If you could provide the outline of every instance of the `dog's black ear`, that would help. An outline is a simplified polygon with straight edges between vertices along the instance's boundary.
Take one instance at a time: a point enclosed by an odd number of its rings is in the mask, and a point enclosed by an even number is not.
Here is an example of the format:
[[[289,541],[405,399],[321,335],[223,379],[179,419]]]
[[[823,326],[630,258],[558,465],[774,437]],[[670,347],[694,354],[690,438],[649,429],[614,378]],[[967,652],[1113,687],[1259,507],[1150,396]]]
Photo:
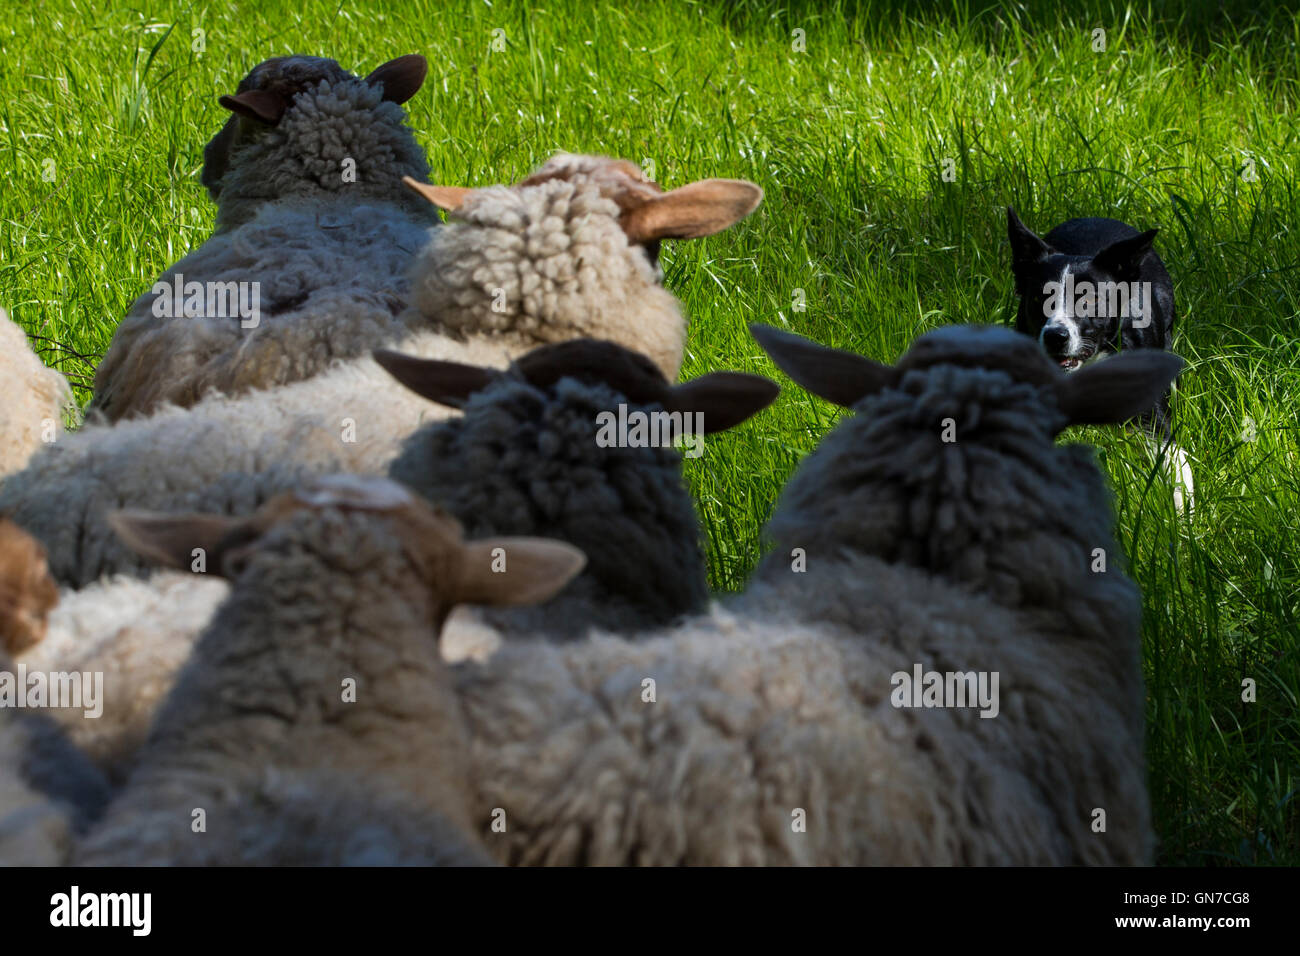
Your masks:
[[[1136,236],[1113,243],[1102,250],[1094,257],[1094,265],[1111,273],[1128,274],[1136,273],[1144,256],[1151,251],[1153,241],[1159,230],[1151,229]]]
[[[772,403],[781,390],[774,382],[761,376],[735,372],[715,372],[672,387],[667,410],[701,414],[705,433],[710,434],[731,428],[743,422]]]
[[[1018,265],[1036,262],[1050,255],[1054,250],[1041,238],[1022,223],[1011,206],[1007,207],[1008,235],[1012,251],[1013,269]]]
[[[459,363],[415,357],[385,349],[375,349],[372,354],[375,361],[406,387],[431,401],[454,408],[462,408],[470,395],[485,388],[500,377],[501,373],[497,370]]]
[[[879,363],[854,353],[841,351],[818,344],[800,336],[763,325],[750,325],[751,333],[779,368],[807,390],[842,407],[850,408],[864,398],[896,383],[900,374],[895,367]]]
[[[1178,355],[1159,349],[1144,348],[1128,350],[1117,355],[1085,366],[1077,371],[1063,376],[1056,386],[1058,406],[1067,418],[1066,425],[1083,424],[1111,424],[1123,422],[1136,417],[1151,409],[1177,377],[1185,363]]]

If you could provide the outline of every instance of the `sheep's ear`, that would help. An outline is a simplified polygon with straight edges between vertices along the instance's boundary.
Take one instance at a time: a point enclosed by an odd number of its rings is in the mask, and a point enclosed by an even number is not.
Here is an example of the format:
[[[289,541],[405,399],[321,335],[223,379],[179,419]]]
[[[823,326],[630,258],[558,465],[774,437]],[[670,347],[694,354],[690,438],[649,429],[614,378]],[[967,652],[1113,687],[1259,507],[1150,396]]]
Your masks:
[[[1160,230],[1151,229],[1137,236],[1115,242],[1099,252],[1094,258],[1094,264],[1100,268],[1113,273],[1127,274],[1137,272],[1143,257],[1151,250],[1153,241]]]
[[[494,605],[517,605],[539,603],[551,598],[584,568],[587,559],[583,551],[569,544],[551,539],[530,537],[499,537],[464,543],[461,563],[462,571],[455,593],[449,596],[453,602]]]
[[[108,522],[126,544],[142,556],[152,559],[164,565],[189,570],[199,556],[196,549],[203,555],[205,568],[210,573],[221,573],[221,548],[247,523],[247,519],[229,516],[201,514],[177,515],[138,511],[114,511],[107,515]]]
[[[274,126],[279,123],[288,106],[288,101],[277,93],[267,90],[250,90],[243,92],[219,97],[219,104],[236,114],[264,124]]]
[[[625,213],[620,221],[631,242],[642,243],[660,239],[684,239],[705,237],[724,230],[744,218],[756,209],[763,197],[763,190],[754,183],[741,180],[709,179],[690,184],[659,195]]]
[[[16,653],[43,640],[48,628],[48,616],[59,600],[58,588],[49,570],[46,549],[32,536],[8,519],[0,517],[0,652]],[[4,665],[4,654],[0,653],[0,668]]]
[[[705,434],[729,429],[743,422],[772,403],[780,392],[779,385],[761,376],[733,372],[719,372],[705,375],[672,388],[669,410],[702,414]]]
[[[1067,425],[1082,424],[1110,424],[1123,422],[1138,416],[1149,410],[1178,376],[1185,363],[1179,356],[1159,349],[1134,349],[1085,366],[1077,371],[1063,376],[1056,386],[1058,405],[1067,418]]]
[[[437,207],[445,211],[452,212],[458,210],[473,189],[464,187],[437,186],[420,182],[409,176],[403,176],[402,180],[405,185]]]
[[[1012,251],[1013,264],[1030,263],[1038,261],[1052,254],[1053,248],[1023,224],[1012,207],[1007,206],[1008,235]]]
[[[454,408],[461,408],[470,395],[487,387],[501,376],[498,370],[447,361],[419,358],[384,349],[376,349],[372,354],[376,362],[407,388],[427,399]]]
[[[398,104],[406,103],[420,89],[426,77],[428,66],[425,58],[418,54],[409,54],[389,61],[378,67],[366,77],[366,82],[374,85],[383,84],[382,99]]]
[[[830,348],[770,326],[750,325],[751,333],[778,366],[797,383],[815,394],[842,407],[851,408],[864,398],[896,383],[899,376],[897,369],[856,354]]]

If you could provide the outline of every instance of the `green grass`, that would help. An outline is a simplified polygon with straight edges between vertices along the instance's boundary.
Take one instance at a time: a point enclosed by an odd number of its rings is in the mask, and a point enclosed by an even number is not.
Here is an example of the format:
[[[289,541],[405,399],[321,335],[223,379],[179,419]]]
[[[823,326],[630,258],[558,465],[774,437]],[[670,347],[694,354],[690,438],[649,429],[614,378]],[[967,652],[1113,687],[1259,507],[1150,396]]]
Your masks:
[[[1003,322],[1013,307],[1002,207],[1011,202],[1040,231],[1071,215],[1108,215],[1162,229],[1157,245],[1174,277],[1181,321],[1174,347],[1191,362],[1176,409],[1181,440],[1194,456],[1198,508],[1189,519],[1174,515],[1167,486],[1135,434],[1096,428],[1076,437],[1096,443],[1116,490],[1122,540],[1144,594],[1151,788],[1164,863],[1300,864],[1300,663],[1297,658],[1300,509],[1296,423],[1300,414],[1300,201],[1296,192],[1300,18],[1290,2],[1256,14],[1245,4],[1066,4],[1029,4],[667,3],[364,2],[311,0],[238,5],[50,0],[1,12],[0,301],[48,350],[44,357],[83,387],[126,307],[169,264],[207,237],[214,212],[198,182],[202,146],[225,118],[214,101],[265,56],[320,52],[362,72],[395,55],[419,50],[432,61],[428,84],[409,106],[438,182],[469,185],[514,180],[558,148],[653,160],[657,179],[670,186],[713,175],[753,178],[768,194],[758,214],[724,236],[665,249],[668,284],[687,302],[693,318],[686,375],[725,367],[774,372],[746,333],[747,322],[783,323],[826,342],[892,361],[920,331],[950,322]],[[716,443],[688,471],[703,510],[715,587],[739,588],[759,554],[758,532],[788,472],[835,420],[832,410],[791,385],[773,409]],[[1242,703],[1241,681],[1256,681],[1258,702]],[[1091,50],[1095,27],[1106,29],[1106,52]],[[505,30],[505,52],[491,52],[492,30]],[[805,30],[806,53],[791,48],[794,29]],[[193,52],[193,29],[204,30],[205,52]]]

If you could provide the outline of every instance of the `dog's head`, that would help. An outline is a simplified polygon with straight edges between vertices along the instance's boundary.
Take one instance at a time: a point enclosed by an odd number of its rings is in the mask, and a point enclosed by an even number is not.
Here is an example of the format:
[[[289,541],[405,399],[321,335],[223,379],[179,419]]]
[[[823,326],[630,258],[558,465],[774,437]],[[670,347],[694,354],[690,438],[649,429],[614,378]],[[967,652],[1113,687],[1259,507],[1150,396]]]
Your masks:
[[[1115,241],[1091,255],[1064,254],[1025,226],[1008,206],[1008,228],[1016,290],[1021,299],[1016,329],[1037,339],[1049,357],[1067,371],[1074,371],[1100,352],[1115,352],[1124,328],[1141,328],[1153,321],[1151,289],[1140,281],[1141,262],[1151,252],[1157,229]]]

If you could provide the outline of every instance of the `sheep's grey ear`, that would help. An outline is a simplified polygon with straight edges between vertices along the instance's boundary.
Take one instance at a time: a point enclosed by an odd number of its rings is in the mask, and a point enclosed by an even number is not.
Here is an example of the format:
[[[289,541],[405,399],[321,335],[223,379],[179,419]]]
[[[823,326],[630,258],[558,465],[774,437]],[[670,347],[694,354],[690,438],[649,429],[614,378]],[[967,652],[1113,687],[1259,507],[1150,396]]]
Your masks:
[[[402,182],[408,187],[437,207],[445,211],[452,212],[458,210],[473,189],[464,187],[437,186],[420,182],[409,176],[403,176]]]
[[[223,546],[230,541],[233,533],[248,523],[248,519],[230,516],[203,514],[176,515],[141,511],[115,511],[107,513],[107,521],[123,541],[139,554],[167,566],[190,570],[201,553],[207,573],[221,574]]]
[[[551,539],[531,537],[501,537],[471,541],[464,544],[460,564],[462,572],[454,593],[448,596],[452,602],[494,605],[517,605],[539,603],[547,600],[558,592],[585,567],[587,557],[581,549],[567,543]]]
[[[1121,273],[1136,272],[1143,257],[1151,250],[1153,241],[1160,230],[1152,229],[1133,237],[1117,241],[1100,251],[1094,258],[1094,263],[1101,268],[1113,272]]]
[[[219,97],[219,104],[234,113],[264,124],[273,126],[278,125],[289,104],[287,100],[278,94],[268,90],[251,90],[231,95],[223,95]]]
[[[851,408],[863,398],[896,384],[899,376],[897,369],[856,354],[830,348],[770,326],[750,325],[750,331],[778,367],[804,388],[825,399],[843,407]]]
[[[1051,255],[1053,251],[1052,247],[1023,224],[1012,207],[1007,206],[1008,235],[1012,250],[1013,263],[1031,263]]]
[[[722,431],[740,424],[771,404],[780,392],[779,385],[762,376],[733,372],[718,372],[702,376],[672,388],[668,411],[701,414],[705,434]]]
[[[407,388],[427,399],[454,408],[461,408],[470,395],[487,387],[502,375],[498,370],[440,360],[424,359],[384,349],[376,349],[372,354],[376,362]]]
[[[418,54],[408,54],[389,61],[378,67],[365,78],[367,83],[374,85],[383,84],[383,100],[401,104],[410,99],[421,87],[427,74],[428,65],[425,58]]]
[[[1067,418],[1067,425],[1082,424],[1110,424],[1123,422],[1138,416],[1151,409],[1176,378],[1186,363],[1179,356],[1159,349],[1134,349],[1085,366],[1077,371],[1063,376],[1056,386],[1058,406]]]
[[[763,197],[763,190],[754,183],[742,180],[709,179],[693,183],[659,195],[626,212],[621,219],[621,224],[632,243],[642,243],[659,239],[684,239],[705,237],[724,230],[747,216],[757,208]]]

